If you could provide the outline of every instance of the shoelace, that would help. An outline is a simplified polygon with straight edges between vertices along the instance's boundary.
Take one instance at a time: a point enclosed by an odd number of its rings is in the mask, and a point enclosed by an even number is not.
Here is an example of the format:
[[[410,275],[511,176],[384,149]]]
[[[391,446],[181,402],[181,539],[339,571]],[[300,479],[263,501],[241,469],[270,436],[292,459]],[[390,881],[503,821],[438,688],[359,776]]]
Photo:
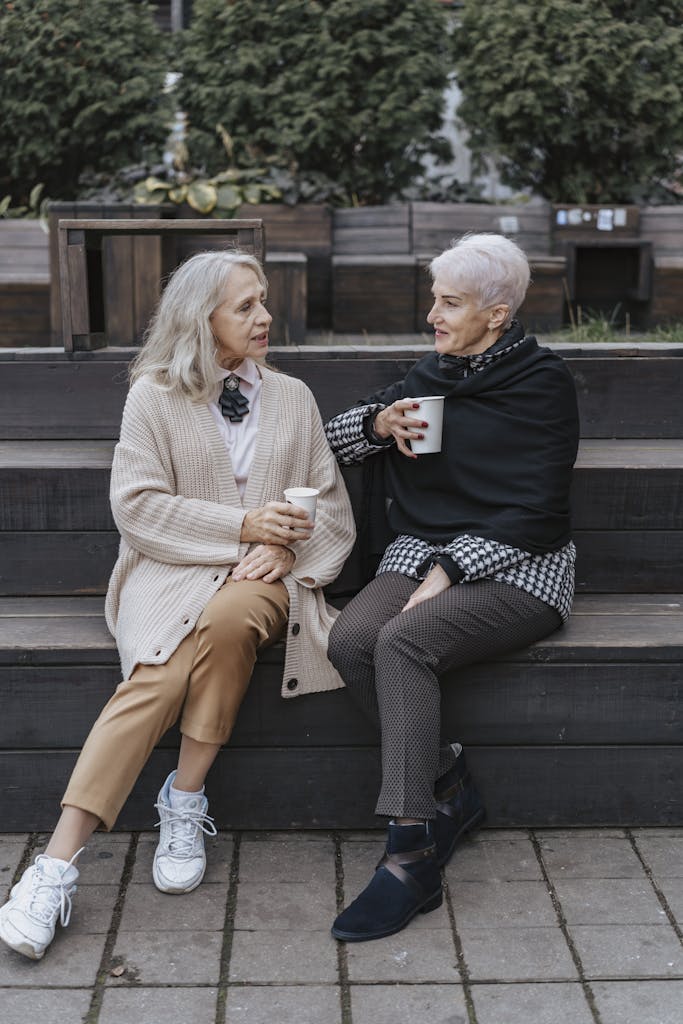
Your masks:
[[[211,836],[218,835],[214,823],[214,819],[201,811],[185,810],[179,810],[166,804],[156,803],[155,808],[160,811],[163,809],[171,828],[171,837],[168,844],[168,852],[173,856],[182,858],[192,856],[197,830],[201,830],[205,834]],[[155,823],[155,827],[162,826],[162,821]]]
[[[32,880],[28,914],[41,923],[49,924],[56,910],[59,906],[59,917],[62,927],[68,927],[72,909],[72,894],[77,889],[73,883],[64,883],[64,876],[68,867],[73,866],[76,858],[82,853],[84,848],[80,848],[73,856],[62,873],[56,872],[51,873],[45,870],[46,859],[44,855],[40,855],[36,859]]]

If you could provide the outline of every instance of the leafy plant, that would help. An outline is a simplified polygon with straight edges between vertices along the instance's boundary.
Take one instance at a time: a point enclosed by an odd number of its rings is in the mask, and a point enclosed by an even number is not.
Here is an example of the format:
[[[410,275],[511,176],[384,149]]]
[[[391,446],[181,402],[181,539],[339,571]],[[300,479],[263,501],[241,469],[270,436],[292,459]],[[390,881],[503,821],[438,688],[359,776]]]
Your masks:
[[[87,4],[79,0],[15,0],[3,4],[0,14],[0,153],[0,194],[8,192],[17,197],[18,205],[27,205],[27,182],[42,181],[50,196],[68,199],[77,196],[82,173],[110,172],[161,149],[167,134],[168,98],[163,91],[167,67],[166,38],[154,24],[151,4],[146,0],[99,0]]]
[[[449,143],[438,137],[448,70],[449,41],[446,14],[435,0],[353,0],[195,0],[191,25],[181,36],[177,67],[183,73],[176,87],[176,98],[189,119],[188,143],[193,156],[213,175],[220,171],[224,157],[214,131],[217,123],[229,124],[240,168],[284,168],[305,192],[304,182],[337,181],[345,203],[379,203],[399,194],[421,173],[424,156],[449,157]]]
[[[12,195],[7,195],[0,199],[0,218],[11,219],[27,218],[40,219],[42,227],[47,231],[47,207],[49,201],[46,197],[42,198],[45,184],[39,183],[32,188],[29,194],[27,204],[25,205],[12,206]]]
[[[275,185],[264,180],[266,170],[257,168],[241,170],[231,165],[210,178],[190,166],[188,150],[183,142],[176,146],[172,168],[165,177],[151,175],[136,184],[133,193],[135,202],[149,204],[169,202],[179,205],[186,203],[199,214],[217,217],[230,217],[238,207],[246,203],[255,204],[281,198],[281,193]],[[216,129],[221,138],[228,160],[232,161],[233,149],[232,138],[220,123]]]
[[[665,189],[680,170],[679,157],[683,147],[683,20],[680,0],[545,0],[541,3],[501,0],[464,0],[460,24],[454,35],[454,62],[463,97],[458,113],[469,134],[469,144],[480,157],[494,154],[506,183],[516,188],[529,188],[556,202],[626,202],[651,190]]]

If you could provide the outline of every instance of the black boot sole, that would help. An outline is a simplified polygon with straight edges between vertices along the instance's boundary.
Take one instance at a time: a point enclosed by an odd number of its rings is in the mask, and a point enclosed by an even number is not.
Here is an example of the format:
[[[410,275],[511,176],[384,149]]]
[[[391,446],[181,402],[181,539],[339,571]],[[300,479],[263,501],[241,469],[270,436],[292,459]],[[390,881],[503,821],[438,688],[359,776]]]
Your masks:
[[[440,888],[439,891],[426,899],[423,903],[413,909],[404,919],[384,929],[361,934],[341,931],[332,926],[331,933],[336,939],[347,942],[356,942],[367,941],[384,938],[403,930],[418,913],[427,913],[439,908],[443,901],[443,893]]]

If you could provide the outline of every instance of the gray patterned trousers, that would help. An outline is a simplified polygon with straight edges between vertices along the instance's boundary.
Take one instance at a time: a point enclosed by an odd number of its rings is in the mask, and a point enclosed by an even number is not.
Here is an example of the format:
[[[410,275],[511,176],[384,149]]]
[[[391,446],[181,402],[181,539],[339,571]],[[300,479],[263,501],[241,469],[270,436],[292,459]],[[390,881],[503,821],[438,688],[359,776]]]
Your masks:
[[[561,623],[560,613],[537,598],[513,586],[489,580],[453,585],[442,593],[405,612],[401,610],[420,582],[396,572],[386,572],[373,579],[343,610],[331,630],[328,654],[354,699],[381,730],[382,784],[375,812],[381,816],[435,818],[434,781],[455,763],[451,748],[441,744],[440,699],[440,676],[447,671],[522,648],[552,633]]]

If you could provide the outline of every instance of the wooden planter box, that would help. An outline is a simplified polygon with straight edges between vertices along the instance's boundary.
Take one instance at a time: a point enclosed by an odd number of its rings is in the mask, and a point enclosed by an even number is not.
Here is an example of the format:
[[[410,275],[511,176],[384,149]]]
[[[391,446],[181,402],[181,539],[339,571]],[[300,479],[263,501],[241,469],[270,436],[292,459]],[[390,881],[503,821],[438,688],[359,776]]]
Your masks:
[[[0,220],[0,347],[8,348],[13,347],[46,346],[50,344],[48,238],[37,220]]]
[[[294,206],[283,204],[246,204],[236,210],[235,217],[243,219],[261,218],[265,229],[266,254],[285,253],[303,253],[306,258],[306,326],[313,329],[329,329],[331,325],[332,285],[331,275],[332,239],[332,211],[326,204],[301,204]]]

